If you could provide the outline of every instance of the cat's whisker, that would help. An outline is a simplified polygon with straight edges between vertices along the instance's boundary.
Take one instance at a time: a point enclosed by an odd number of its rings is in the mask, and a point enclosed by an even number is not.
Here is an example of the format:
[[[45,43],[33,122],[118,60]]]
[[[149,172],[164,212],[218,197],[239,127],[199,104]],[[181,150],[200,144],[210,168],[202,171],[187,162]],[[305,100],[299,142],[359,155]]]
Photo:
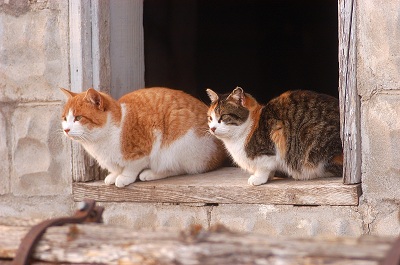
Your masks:
[[[59,128],[57,129],[56,129],[52,131],[51,130],[51,135],[60,136],[58,135],[63,135],[64,133],[63,129]]]
[[[206,136],[209,136],[214,137],[214,136],[208,129],[205,133]]]
[[[52,130],[49,134],[49,141],[52,142],[59,141],[63,139],[64,135],[64,133],[62,129],[58,128],[59,129]]]
[[[201,134],[205,134],[209,133],[209,129],[207,128],[208,129],[204,128],[199,128],[198,130]]]
[[[89,143],[90,141],[89,137],[88,137],[84,134],[82,134],[78,136],[79,140],[80,140],[85,143]]]

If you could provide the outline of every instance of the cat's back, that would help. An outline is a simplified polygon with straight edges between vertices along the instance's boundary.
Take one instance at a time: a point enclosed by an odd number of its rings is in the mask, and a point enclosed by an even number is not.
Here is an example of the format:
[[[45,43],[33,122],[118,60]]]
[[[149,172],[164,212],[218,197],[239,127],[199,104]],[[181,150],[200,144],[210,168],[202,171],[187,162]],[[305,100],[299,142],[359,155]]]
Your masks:
[[[159,112],[163,111],[180,109],[198,113],[204,116],[205,111],[207,110],[207,106],[202,102],[194,97],[182,91],[161,87],[154,87],[150,88],[145,88],[134,91],[125,95],[119,99],[120,104],[125,104],[132,108],[140,109],[145,112],[150,110]]]
[[[276,111],[281,111],[283,116],[284,112],[287,115],[292,115],[297,118],[300,115],[306,115],[314,112],[318,112],[324,115],[328,113],[324,112],[328,110],[335,112],[335,115],[339,110],[339,103],[338,99],[332,96],[311,91],[307,90],[295,90],[291,91],[288,91],[275,98],[268,102],[267,106]]]
[[[265,106],[271,110],[281,119],[288,119],[302,121],[312,119],[323,120],[323,118],[328,118],[330,122],[335,122],[339,120],[339,104],[338,99],[332,96],[307,90],[296,90],[292,91],[288,91],[273,99]]]
[[[271,129],[277,128],[281,128],[286,136],[286,141],[295,141],[306,142],[310,144],[315,141],[319,141],[319,143],[325,146],[327,142],[334,141],[333,145],[339,148],[340,144],[340,121],[339,104],[338,99],[332,96],[311,91],[303,90],[296,90],[286,92],[268,102],[263,109],[261,116],[261,121],[271,126]]]
[[[135,131],[148,135],[144,137],[151,140],[155,131],[160,132],[163,136],[163,143],[169,143],[179,138],[190,130],[192,130],[199,135],[204,135],[207,130],[207,107],[204,103],[192,96],[182,91],[160,87],[145,88],[134,91],[120,98],[119,101],[125,110],[124,118],[125,122],[124,131],[129,132]]]
[[[277,145],[281,155],[292,169],[299,170],[305,165],[317,165],[322,161],[330,161],[336,156],[342,154],[340,134],[340,122],[339,103],[337,98],[327,95],[305,90],[298,90],[296,91],[289,91],[270,101],[264,108],[261,119],[270,126],[271,137]]]

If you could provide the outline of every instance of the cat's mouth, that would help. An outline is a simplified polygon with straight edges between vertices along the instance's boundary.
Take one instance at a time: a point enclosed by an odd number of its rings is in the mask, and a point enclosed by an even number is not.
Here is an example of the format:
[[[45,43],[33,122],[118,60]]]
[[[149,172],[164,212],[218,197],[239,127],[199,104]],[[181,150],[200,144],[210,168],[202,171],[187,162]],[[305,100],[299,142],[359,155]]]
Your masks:
[[[211,133],[209,134],[211,134],[215,136],[216,137],[218,137],[220,133],[218,132],[216,127],[212,127],[207,130]]]

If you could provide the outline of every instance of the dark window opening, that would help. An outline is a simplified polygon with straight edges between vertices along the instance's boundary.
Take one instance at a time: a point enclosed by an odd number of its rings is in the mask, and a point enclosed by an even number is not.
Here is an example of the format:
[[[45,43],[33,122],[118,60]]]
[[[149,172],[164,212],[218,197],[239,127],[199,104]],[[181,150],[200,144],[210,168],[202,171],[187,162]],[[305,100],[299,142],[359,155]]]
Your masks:
[[[145,79],[146,87],[155,86],[164,86],[183,90],[201,99],[205,102],[209,102],[205,92],[206,87],[219,92],[228,92],[239,86],[254,96],[261,104],[287,90],[308,89],[338,96],[338,24],[337,1],[328,0],[198,0],[144,0]]]

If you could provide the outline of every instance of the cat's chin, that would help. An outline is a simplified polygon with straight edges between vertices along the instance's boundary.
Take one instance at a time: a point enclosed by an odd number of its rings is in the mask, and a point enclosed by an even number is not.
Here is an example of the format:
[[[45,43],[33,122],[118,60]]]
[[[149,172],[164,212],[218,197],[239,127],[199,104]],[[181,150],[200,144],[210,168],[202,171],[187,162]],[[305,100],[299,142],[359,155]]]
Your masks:
[[[212,135],[221,140],[224,138],[220,135],[215,133],[211,133]]]
[[[74,136],[68,136],[68,138],[74,141],[78,141],[78,142],[82,139],[80,137]]]
[[[81,141],[83,140],[82,134],[71,134],[73,133],[66,134],[64,133],[69,139],[80,142]]]
[[[230,135],[224,134],[213,134],[215,137],[224,142],[228,141],[232,141],[232,137]]]
[[[210,134],[220,139],[222,139],[223,138],[221,134],[217,132],[213,131],[210,129],[209,132]]]

